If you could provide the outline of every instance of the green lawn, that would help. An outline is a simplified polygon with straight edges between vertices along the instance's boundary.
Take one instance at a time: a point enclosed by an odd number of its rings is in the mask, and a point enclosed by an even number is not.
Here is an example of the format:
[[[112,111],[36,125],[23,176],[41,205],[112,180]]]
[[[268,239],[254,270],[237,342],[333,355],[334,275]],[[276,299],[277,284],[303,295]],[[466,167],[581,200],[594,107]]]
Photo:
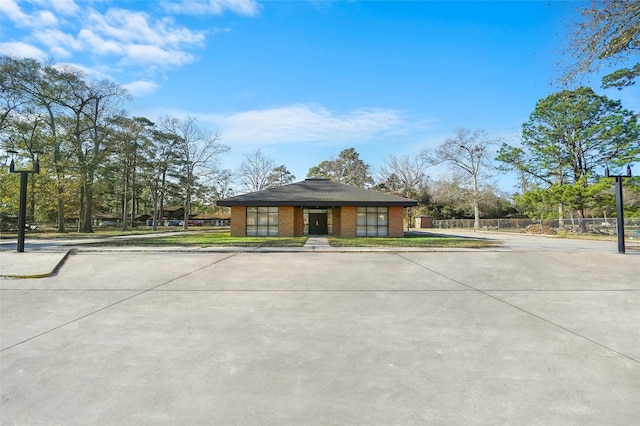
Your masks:
[[[165,235],[166,231],[178,232],[182,229],[164,229],[154,232],[147,229],[135,229],[125,232],[113,229],[107,230],[102,229],[90,234],[82,234],[71,232],[64,234],[58,234],[54,232],[35,232],[27,234],[27,238],[94,238],[100,239],[100,242],[86,244],[90,246],[117,247],[156,247],[169,246],[222,247],[302,247],[305,243],[308,237],[231,237],[229,230],[197,229],[192,228],[187,232],[177,235]],[[408,248],[418,247],[431,248],[483,248],[495,246],[502,243],[478,238],[470,238],[406,234],[405,238],[363,238],[329,237],[330,245],[334,247],[385,247]],[[6,238],[15,238],[14,235],[2,235]]]
[[[388,247],[409,248],[414,247],[418,248],[422,247],[427,248],[482,248],[498,246],[502,242],[482,239],[454,237],[430,236],[406,234],[404,238],[375,238],[377,237],[364,238],[329,237],[329,242],[332,247]]]
[[[187,246],[210,247],[220,246],[247,247],[265,246],[272,247],[302,247],[306,241],[307,237],[232,237],[229,232],[204,232],[192,231],[181,235],[165,236],[159,235],[154,237],[110,239],[91,244],[98,246]]]

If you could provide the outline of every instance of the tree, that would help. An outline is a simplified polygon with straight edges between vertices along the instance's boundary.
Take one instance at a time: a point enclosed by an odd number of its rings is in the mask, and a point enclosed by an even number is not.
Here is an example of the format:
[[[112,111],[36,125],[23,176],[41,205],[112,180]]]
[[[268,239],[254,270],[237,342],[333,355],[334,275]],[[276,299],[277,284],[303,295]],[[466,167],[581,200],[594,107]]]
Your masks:
[[[123,230],[127,231],[128,223],[135,227],[135,219],[136,205],[139,193],[138,182],[139,172],[146,162],[145,156],[151,143],[149,136],[154,125],[151,121],[143,117],[132,117],[118,116],[113,119],[114,130],[111,135],[114,140],[115,154],[117,158],[117,170],[121,172],[122,188],[122,208],[121,213]]]
[[[360,159],[358,154],[353,147],[341,151],[338,158],[334,160],[322,161],[320,164],[309,169],[307,177],[317,177],[329,179],[341,183],[364,188],[373,183],[373,179],[369,174],[370,166]]]
[[[26,109],[42,117],[50,132],[42,137],[39,149],[50,152],[54,155],[44,158],[52,163],[55,174],[55,191],[57,203],[57,223],[59,232],[65,232],[64,211],[65,205],[63,195],[65,191],[70,154],[66,148],[66,141],[61,135],[60,123],[66,120],[63,106],[70,101],[72,94],[67,82],[72,80],[67,74],[75,72],[69,69],[60,71],[51,65],[45,65],[33,59],[16,59],[2,55],[0,59],[0,98],[2,98],[2,105],[0,129],[4,129],[6,120],[13,115],[18,117],[23,116]],[[75,80],[80,83],[82,79]]]
[[[227,198],[233,196],[234,192],[231,186],[233,175],[232,171],[228,169],[222,170],[214,170],[210,177],[212,183],[211,188],[213,196],[212,204],[214,205],[213,211],[224,210],[226,207],[217,206],[217,200]]]
[[[605,65],[616,65],[640,52],[640,3],[636,1],[622,0],[591,0],[590,4],[582,8],[580,12],[584,19],[576,24],[569,49],[569,53],[576,59],[576,63],[568,69],[564,76],[566,81],[574,80],[579,74],[593,72]],[[640,63],[636,63],[629,68],[622,68],[603,78],[603,86],[621,88],[633,85],[640,74]]]
[[[295,179],[295,176],[287,169],[285,165],[281,165],[272,169],[267,177],[266,188],[270,188],[282,186],[292,183]]]
[[[455,137],[445,139],[447,140],[437,148],[433,154],[427,154],[433,164],[446,163],[450,164],[456,172],[461,173],[464,183],[470,186],[470,201],[474,214],[474,229],[480,228],[480,201],[481,195],[480,180],[486,176],[487,171],[490,167],[488,155],[488,148],[495,143],[490,139],[484,131],[478,130],[472,132],[462,128],[455,131]]]
[[[249,153],[245,153],[243,161],[237,170],[237,175],[239,180],[248,192],[255,192],[267,188],[269,176],[273,169],[275,164],[274,160],[265,155],[260,148],[259,148]]]
[[[556,205],[572,206],[577,212],[581,230],[586,230],[584,219],[589,196],[589,186],[597,182],[599,173],[607,163],[614,167],[638,161],[640,153],[640,129],[633,113],[622,108],[621,103],[595,94],[591,88],[581,87],[573,91],[565,90],[551,95],[539,101],[528,122],[523,125],[521,146],[516,147],[505,144],[499,150],[497,159],[508,168],[530,176],[540,185],[549,190],[545,201],[554,201]]]
[[[184,190],[184,219],[183,228],[187,230],[189,217],[191,210],[191,202],[194,186],[199,176],[206,173],[214,168],[214,163],[218,156],[229,151],[229,147],[219,143],[220,135],[200,128],[197,124],[197,119],[193,117],[187,117],[183,119],[167,117],[160,120],[159,128],[177,139],[176,152],[185,172],[180,175]]]
[[[448,180],[443,179],[430,182],[428,198],[429,206],[429,210],[432,216],[437,219],[450,219],[470,217],[473,213],[469,204],[467,192],[463,188],[464,184],[460,175],[453,174]]]
[[[164,132],[154,127],[151,132],[150,143],[148,154],[148,165],[143,171],[142,179],[148,189],[153,204],[152,225],[153,230],[157,230],[157,223],[160,218],[160,213],[164,207],[164,199],[167,192],[169,184],[168,179],[172,173],[172,169],[176,167],[178,157],[176,147],[179,142],[178,136]]]
[[[94,185],[98,169],[104,164],[107,156],[112,148],[109,143],[110,127],[108,123],[120,112],[120,102],[127,98],[126,90],[108,80],[92,81],[85,80],[83,74],[76,70],[70,70],[64,74],[64,83],[68,85],[70,95],[68,99],[62,100],[62,105],[72,111],[72,120],[68,136],[76,159],[81,182],[80,228],[82,232],[93,232]]]
[[[425,173],[428,163],[426,156],[422,154],[411,158],[409,155],[399,157],[392,155],[384,162],[384,166],[380,169],[379,174],[380,183],[377,186],[379,190],[408,198],[416,198],[421,191],[425,191],[427,178]],[[407,227],[411,226],[414,210],[414,208],[406,208]]]

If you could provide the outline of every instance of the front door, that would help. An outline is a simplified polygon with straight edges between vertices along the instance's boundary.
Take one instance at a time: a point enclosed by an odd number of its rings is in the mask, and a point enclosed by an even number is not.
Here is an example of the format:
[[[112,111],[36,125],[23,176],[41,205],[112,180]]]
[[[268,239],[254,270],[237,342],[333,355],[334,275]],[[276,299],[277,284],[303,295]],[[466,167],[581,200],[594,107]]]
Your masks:
[[[309,235],[328,235],[328,228],[327,213],[309,213]]]

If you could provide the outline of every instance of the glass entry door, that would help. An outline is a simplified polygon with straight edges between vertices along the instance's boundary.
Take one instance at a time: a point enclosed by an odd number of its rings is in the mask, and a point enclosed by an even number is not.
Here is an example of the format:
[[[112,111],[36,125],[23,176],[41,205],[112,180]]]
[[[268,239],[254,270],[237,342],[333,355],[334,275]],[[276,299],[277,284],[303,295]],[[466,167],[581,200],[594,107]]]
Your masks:
[[[313,213],[309,212],[309,235],[328,235],[328,217],[327,213]]]

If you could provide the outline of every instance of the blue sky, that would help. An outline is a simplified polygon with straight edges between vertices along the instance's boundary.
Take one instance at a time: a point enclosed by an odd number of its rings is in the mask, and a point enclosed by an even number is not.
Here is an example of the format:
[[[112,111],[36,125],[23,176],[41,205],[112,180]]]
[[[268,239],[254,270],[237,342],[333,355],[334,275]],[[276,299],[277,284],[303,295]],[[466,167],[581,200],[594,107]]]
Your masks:
[[[232,152],[220,158],[221,167],[233,169],[241,163],[243,154],[258,148],[302,180],[311,166],[336,157],[342,149],[353,147],[375,171],[391,155],[415,155],[422,149],[436,147],[460,127],[485,130],[493,139],[516,144],[521,127],[540,99],[561,88],[557,84],[571,23],[579,18],[575,9],[585,3],[574,1],[302,1],[204,0],[199,1],[85,0],[1,0],[0,5],[0,53],[78,65],[94,78],[106,77],[128,88],[134,100],[126,105],[130,115],[142,115],[154,120],[164,115],[197,117],[201,126],[219,133]],[[634,111],[640,111],[640,89],[599,90],[599,76],[589,76],[582,81]],[[504,190],[511,190],[512,177],[498,175],[493,178]],[[446,170],[436,167],[428,172],[435,179]]]

